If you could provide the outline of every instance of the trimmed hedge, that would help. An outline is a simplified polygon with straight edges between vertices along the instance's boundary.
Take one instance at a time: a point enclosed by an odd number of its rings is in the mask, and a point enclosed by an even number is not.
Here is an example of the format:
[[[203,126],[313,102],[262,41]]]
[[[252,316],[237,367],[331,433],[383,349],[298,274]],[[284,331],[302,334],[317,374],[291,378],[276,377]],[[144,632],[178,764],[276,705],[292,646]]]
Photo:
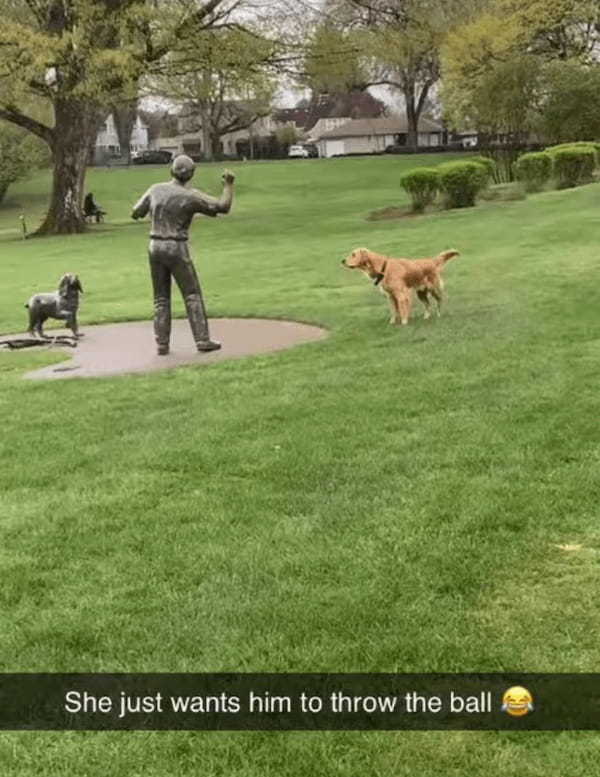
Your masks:
[[[528,192],[536,192],[541,190],[548,182],[552,178],[553,168],[553,158],[551,154],[547,152],[534,152],[521,155],[515,165],[515,175],[518,181],[524,184],[525,188]]]
[[[437,168],[440,182],[440,189],[444,194],[446,208],[455,208],[470,207],[474,205],[478,194],[488,185],[488,172],[482,164],[470,161],[461,161],[444,163]]]
[[[437,195],[439,188],[439,175],[436,168],[419,167],[412,170],[403,175],[400,181],[401,185],[410,196],[412,200],[412,208],[414,212],[423,212],[427,206],[433,203]]]
[[[468,162],[473,162],[477,164],[481,165],[485,168],[488,180],[489,181],[493,180],[495,176],[496,172],[496,164],[492,158],[481,156],[479,156],[468,158]]]
[[[567,143],[561,144],[554,146],[546,148],[545,150],[551,153],[555,151],[560,150],[567,148],[586,149],[592,149],[596,154],[600,154],[600,144],[592,141],[576,141],[578,142]]]
[[[593,178],[593,174],[597,161],[597,154],[595,148],[590,144],[583,145],[565,144],[566,145],[547,149],[553,158],[554,168],[554,175],[556,179],[558,189],[569,188],[591,182]]]

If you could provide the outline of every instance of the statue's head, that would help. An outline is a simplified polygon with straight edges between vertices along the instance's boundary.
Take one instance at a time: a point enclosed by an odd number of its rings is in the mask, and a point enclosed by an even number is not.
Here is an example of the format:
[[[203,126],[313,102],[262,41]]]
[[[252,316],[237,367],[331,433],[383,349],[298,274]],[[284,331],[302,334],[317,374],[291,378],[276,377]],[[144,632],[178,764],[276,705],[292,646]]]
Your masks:
[[[195,169],[195,164],[189,156],[185,155],[179,155],[172,161],[171,173],[174,178],[183,184],[188,181],[193,177]]]

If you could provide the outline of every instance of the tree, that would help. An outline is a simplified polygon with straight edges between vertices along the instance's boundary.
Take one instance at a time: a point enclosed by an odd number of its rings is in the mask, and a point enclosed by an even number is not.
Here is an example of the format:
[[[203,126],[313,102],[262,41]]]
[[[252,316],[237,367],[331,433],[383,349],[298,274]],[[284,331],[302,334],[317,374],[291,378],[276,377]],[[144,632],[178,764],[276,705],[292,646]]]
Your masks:
[[[227,30],[214,31],[205,35],[200,46],[189,49],[183,49],[166,59],[161,74],[148,82],[149,91],[184,103],[186,109],[179,117],[184,120],[188,132],[202,132],[202,147],[206,158],[210,159],[220,152],[222,135],[250,128],[258,119],[269,114],[275,89],[271,68],[275,47],[271,41],[250,30]]]
[[[326,0],[324,9],[327,21],[316,33],[307,54],[307,74],[322,80],[342,81],[346,86],[365,89],[370,86],[385,85],[400,93],[403,99],[408,128],[407,144],[415,148],[418,144],[418,125],[432,90],[440,77],[440,51],[450,26],[465,13],[465,4],[454,0]]]
[[[530,53],[540,55],[545,59],[565,61],[575,59],[589,64],[596,61],[598,46],[600,42],[600,4],[595,0],[529,0],[525,3],[518,0],[499,0],[498,10],[503,19],[512,18],[520,29],[518,44],[526,46]]]
[[[111,106],[112,114],[119,141],[121,151],[121,155],[129,165],[131,158],[131,150],[130,143],[133,130],[137,117],[138,98],[136,97],[130,100],[119,101]]]
[[[358,32],[327,19],[316,27],[306,46],[302,72],[298,75],[298,80],[315,94],[324,93],[337,93],[367,88],[370,79],[368,69],[361,56],[362,39]]]
[[[98,126],[98,116],[116,102],[132,99],[137,95],[139,79],[154,65],[179,46],[199,39],[211,29],[231,23],[230,14],[241,3],[237,0],[98,0],[0,0],[3,22],[0,32],[0,116],[43,140],[51,148],[54,168],[52,194],[47,214],[38,234],[65,234],[84,231],[85,227],[82,206],[86,163],[90,145]],[[53,123],[42,122],[30,115],[25,108],[32,98],[46,100],[52,107]]]
[[[148,128],[148,138],[150,142],[160,137],[171,137],[177,134],[177,116],[167,110],[144,110],[142,109],[138,112],[141,119]]]
[[[471,76],[471,80],[462,79],[458,84],[448,79],[442,91],[445,117],[456,127],[474,127],[481,136],[490,140],[519,144],[525,143],[530,134],[539,127],[539,91],[541,80],[541,65],[535,56],[521,55],[491,64],[477,77]]]
[[[47,161],[47,156],[44,152],[44,144],[39,140],[24,130],[17,128],[6,122],[0,120],[0,202],[1,204],[10,185],[18,180],[23,178],[42,165]]]
[[[504,154],[505,178],[512,178],[512,165],[520,150],[534,132],[555,140],[572,140],[592,136],[600,124],[595,115],[598,99],[595,54],[599,40],[600,19],[598,3],[584,0],[533,0],[525,4],[512,0],[490,0],[474,16],[449,35],[443,52],[444,102],[446,115],[455,126],[470,126],[490,141],[489,152],[496,156]],[[505,144],[503,150],[491,144],[492,138]]]
[[[290,146],[296,144],[299,139],[298,129],[294,126],[284,126],[279,128],[275,132],[275,136],[278,143],[284,150],[286,153]]]
[[[569,60],[549,63],[544,69],[540,110],[540,132],[552,144],[574,141],[600,140],[600,69],[594,65],[587,65]]]

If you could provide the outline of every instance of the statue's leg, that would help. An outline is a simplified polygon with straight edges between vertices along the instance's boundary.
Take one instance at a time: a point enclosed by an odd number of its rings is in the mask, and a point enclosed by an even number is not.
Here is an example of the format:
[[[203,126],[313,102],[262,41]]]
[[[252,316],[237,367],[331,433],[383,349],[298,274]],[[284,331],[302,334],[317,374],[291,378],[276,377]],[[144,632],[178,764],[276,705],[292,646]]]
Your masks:
[[[152,251],[149,256],[154,298],[154,331],[159,355],[166,355],[169,351],[171,328],[171,272],[168,266],[162,262]]]
[[[71,317],[67,321],[67,325],[71,330],[75,339],[79,339],[81,336],[78,330],[78,326],[76,313],[72,313]]]
[[[57,310],[54,316],[57,320],[64,320],[67,328],[71,329],[74,338],[79,338],[79,336],[76,312],[71,310],[63,310]]]
[[[33,337],[35,336],[38,319],[35,303],[29,308],[29,324],[28,333]]]
[[[188,319],[197,348],[201,351],[219,350],[220,345],[210,339],[208,321],[202,293],[197,273],[189,255],[187,245],[182,243],[180,250],[180,256],[173,265],[172,271],[185,302]]]

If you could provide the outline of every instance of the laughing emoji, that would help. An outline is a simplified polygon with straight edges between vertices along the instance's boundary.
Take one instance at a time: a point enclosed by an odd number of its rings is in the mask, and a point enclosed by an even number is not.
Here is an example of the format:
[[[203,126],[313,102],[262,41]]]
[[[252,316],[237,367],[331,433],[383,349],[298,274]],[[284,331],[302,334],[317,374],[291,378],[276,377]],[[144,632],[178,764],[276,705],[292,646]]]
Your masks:
[[[531,694],[526,688],[519,686],[514,686],[505,691],[502,701],[502,711],[514,717],[522,717],[527,715],[534,709],[533,702],[533,698]]]

